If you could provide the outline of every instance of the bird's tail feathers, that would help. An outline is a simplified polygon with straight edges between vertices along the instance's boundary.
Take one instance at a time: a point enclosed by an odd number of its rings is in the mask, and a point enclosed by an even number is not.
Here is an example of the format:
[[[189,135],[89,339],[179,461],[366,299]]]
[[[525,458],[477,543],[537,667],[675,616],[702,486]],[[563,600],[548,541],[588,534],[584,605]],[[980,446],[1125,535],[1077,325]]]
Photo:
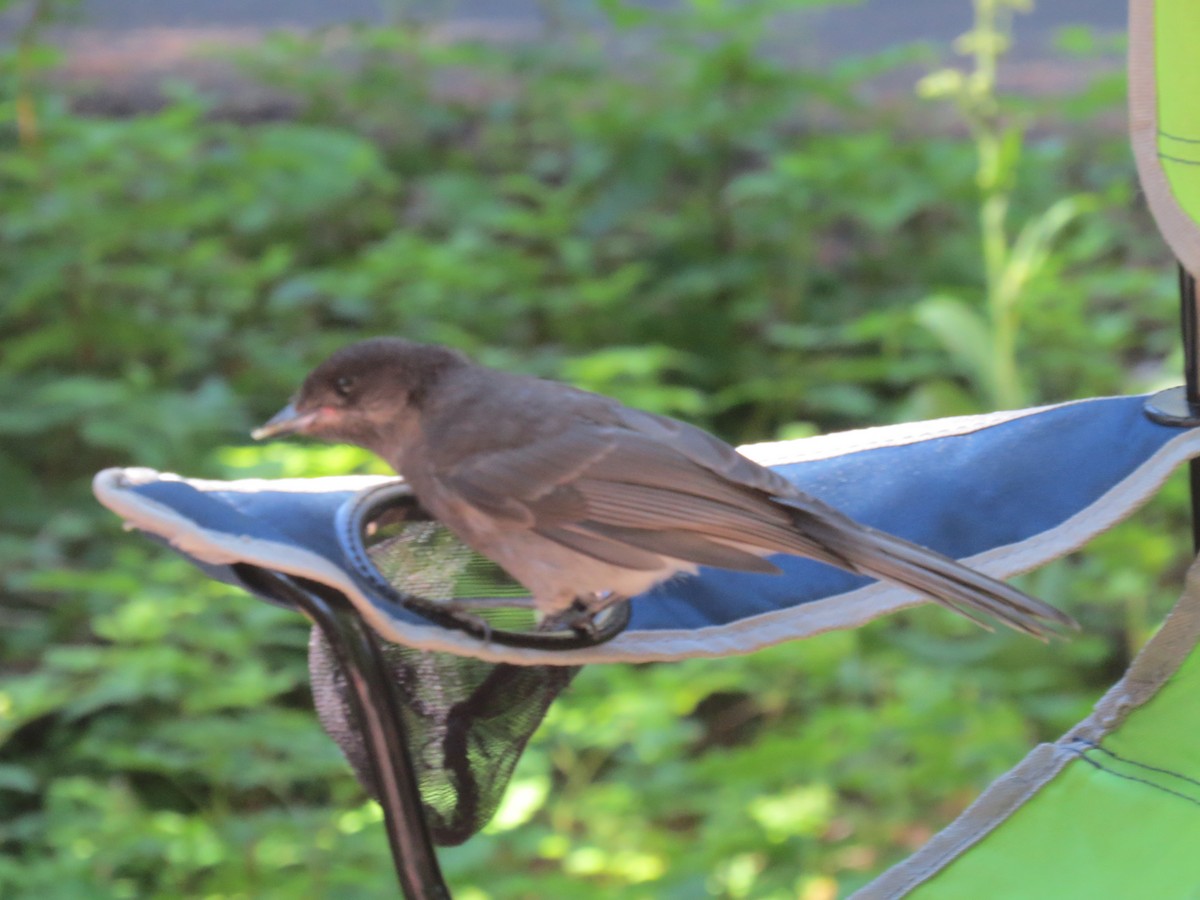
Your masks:
[[[1061,629],[1078,629],[1078,624],[1070,616],[1010,585],[977,571],[933,550],[860,524],[831,509],[794,505],[782,502],[795,511],[799,525],[807,537],[820,544],[829,554],[825,561],[864,575],[900,584],[934,600],[990,630],[992,619],[1044,641],[1053,636],[1061,636]]]

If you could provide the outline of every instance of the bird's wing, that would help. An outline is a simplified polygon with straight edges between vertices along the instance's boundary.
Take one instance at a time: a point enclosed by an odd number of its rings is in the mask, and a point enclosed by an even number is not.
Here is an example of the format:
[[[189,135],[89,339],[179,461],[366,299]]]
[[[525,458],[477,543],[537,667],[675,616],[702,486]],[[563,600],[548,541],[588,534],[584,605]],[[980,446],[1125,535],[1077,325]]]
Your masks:
[[[605,561],[647,570],[662,564],[653,554],[700,564],[755,571],[778,571],[760,556],[772,552],[802,554],[845,566],[845,561],[792,527],[794,512],[771,502],[774,488],[796,494],[786,481],[748,460],[706,433],[675,422],[617,407],[613,417],[578,419],[569,427],[514,448],[475,453],[437,471],[436,476],[443,486],[481,511]]]

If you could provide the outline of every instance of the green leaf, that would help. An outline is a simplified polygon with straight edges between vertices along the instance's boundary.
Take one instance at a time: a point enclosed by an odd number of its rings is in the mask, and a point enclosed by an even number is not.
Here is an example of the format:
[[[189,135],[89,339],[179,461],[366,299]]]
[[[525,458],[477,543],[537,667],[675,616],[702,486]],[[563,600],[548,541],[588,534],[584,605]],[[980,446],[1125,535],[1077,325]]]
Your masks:
[[[994,386],[991,368],[992,350],[992,337],[988,323],[979,313],[957,297],[938,293],[923,299],[914,307],[914,315],[917,322],[938,340],[963,373],[986,391]]]

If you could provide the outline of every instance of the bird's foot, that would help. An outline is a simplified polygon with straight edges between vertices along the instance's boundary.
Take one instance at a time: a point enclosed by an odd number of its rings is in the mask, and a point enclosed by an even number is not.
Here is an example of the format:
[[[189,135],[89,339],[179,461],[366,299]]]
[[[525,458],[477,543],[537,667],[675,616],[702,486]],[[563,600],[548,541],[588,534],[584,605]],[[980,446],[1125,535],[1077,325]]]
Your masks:
[[[492,638],[493,627],[490,621],[482,616],[456,604],[447,604],[446,608],[450,615],[458,624],[460,628],[486,642],[490,642]]]
[[[603,595],[591,594],[587,598],[575,597],[568,608],[547,616],[542,620],[541,629],[550,631],[569,629],[581,637],[590,640],[598,640],[606,630],[605,613],[613,606],[626,598],[614,593],[609,592]]]

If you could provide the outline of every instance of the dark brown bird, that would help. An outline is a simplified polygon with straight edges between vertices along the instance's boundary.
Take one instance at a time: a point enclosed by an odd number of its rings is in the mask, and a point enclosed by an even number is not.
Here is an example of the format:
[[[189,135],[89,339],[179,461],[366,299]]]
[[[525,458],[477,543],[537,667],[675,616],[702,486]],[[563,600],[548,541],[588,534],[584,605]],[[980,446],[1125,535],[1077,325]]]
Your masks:
[[[257,440],[293,432],[361,446],[379,455],[406,479],[420,503],[471,548],[495,561],[530,591],[535,605],[545,615],[563,615],[581,608],[594,612],[618,597],[630,598],[677,573],[708,566],[767,573],[780,571],[765,556],[782,553],[805,556],[915,590],[987,627],[986,616],[1043,639],[1058,626],[1078,627],[1069,616],[1007,585],[933,551],[857,523],[706,432],[676,420],[628,408],[614,400],[557,383],[484,368],[452,349],[382,337],[343,347],[311,372],[290,404],[252,434]]]

